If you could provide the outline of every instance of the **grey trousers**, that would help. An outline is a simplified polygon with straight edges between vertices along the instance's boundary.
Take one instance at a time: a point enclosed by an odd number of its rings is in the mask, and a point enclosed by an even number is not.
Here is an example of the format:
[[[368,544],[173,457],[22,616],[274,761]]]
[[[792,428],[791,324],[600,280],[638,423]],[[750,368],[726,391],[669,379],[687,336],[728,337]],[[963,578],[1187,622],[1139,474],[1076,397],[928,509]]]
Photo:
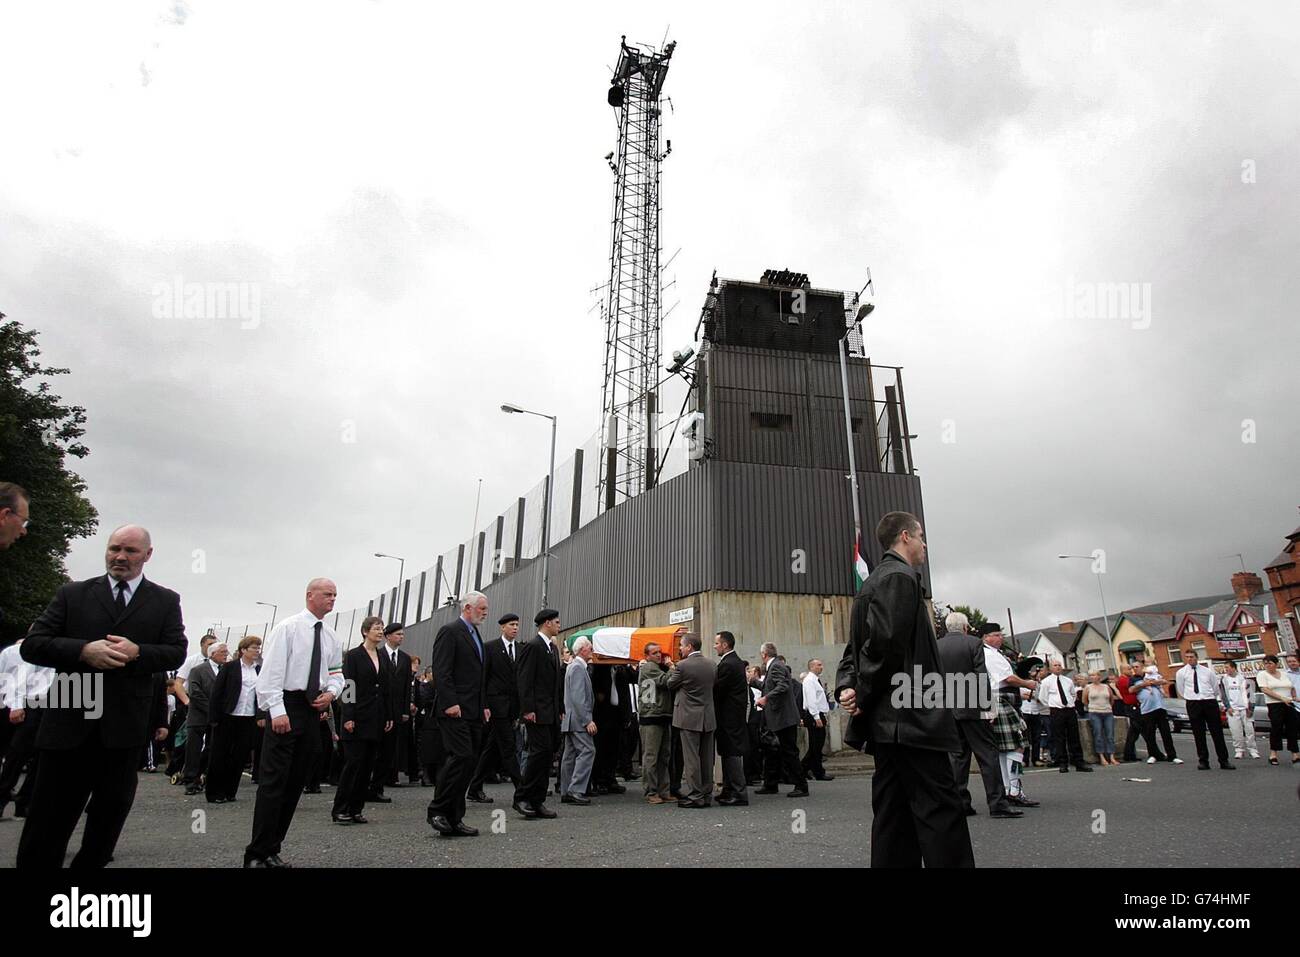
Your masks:
[[[744,770],[744,756],[730,756],[721,758],[723,790],[729,792],[732,797],[741,800],[747,800],[746,778]]]
[[[671,728],[669,724],[644,724],[640,725],[644,795],[648,797],[656,794],[666,800],[670,797],[671,780],[671,763],[670,759],[671,743]]]
[[[593,736],[584,731],[563,733],[564,750],[561,763],[560,786],[561,796],[568,795],[581,796],[587,791],[595,758],[595,744]]]
[[[690,801],[704,801],[711,802],[714,788],[713,770],[715,755],[715,731],[702,732],[679,729],[683,755],[683,774],[682,799]]]

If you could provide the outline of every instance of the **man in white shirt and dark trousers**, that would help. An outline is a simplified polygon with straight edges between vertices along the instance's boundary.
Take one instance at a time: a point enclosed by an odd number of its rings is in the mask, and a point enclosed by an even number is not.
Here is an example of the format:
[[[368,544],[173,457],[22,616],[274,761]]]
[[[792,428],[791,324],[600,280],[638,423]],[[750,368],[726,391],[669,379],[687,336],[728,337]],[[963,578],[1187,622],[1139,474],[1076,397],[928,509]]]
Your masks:
[[[1253,717],[1253,699],[1252,688],[1244,676],[1240,675],[1234,662],[1229,659],[1226,663],[1226,674],[1219,679],[1220,692],[1227,712],[1229,725],[1232,735],[1236,758],[1243,758],[1248,749],[1251,758],[1258,759],[1260,755],[1257,747]]]
[[[1069,772],[1072,763],[1077,771],[1092,772],[1092,768],[1084,763],[1078,727],[1078,717],[1075,706],[1077,694],[1073,681],[1063,673],[1061,660],[1053,659],[1051,666],[1052,673],[1041,682],[1038,689],[1039,700],[1049,708],[1053,734],[1053,756],[1060,773]]]
[[[1197,653],[1189,648],[1183,651],[1184,666],[1175,674],[1175,685],[1180,696],[1185,700],[1188,716],[1195,742],[1198,758],[1198,770],[1210,770],[1208,749],[1205,738],[1207,727],[1213,740],[1220,769],[1235,770],[1235,766],[1230,763],[1220,718],[1218,702],[1218,678],[1213,669],[1207,665],[1199,664]]]
[[[320,716],[343,691],[342,643],[323,619],[333,608],[338,591],[331,580],[317,577],[307,585],[305,610],[280,622],[268,637],[263,650],[263,664],[256,684],[259,708],[269,713],[271,719],[265,731],[259,767],[259,781],[250,842],[244,854],[244,867],[286,867],[279,854],[311,767],[321,753]]]
[[[833,776],[826,773],[823,763],[823,753],[826,736],[826,725],[830,709],[826,691],[820,680],[824,667],[822,660],[812,658],[808,663],[808,672],[802,680],[803,702],[803,721],[808,733],[808,750],[801,762],[806,775],[820,781],[833,780]]]

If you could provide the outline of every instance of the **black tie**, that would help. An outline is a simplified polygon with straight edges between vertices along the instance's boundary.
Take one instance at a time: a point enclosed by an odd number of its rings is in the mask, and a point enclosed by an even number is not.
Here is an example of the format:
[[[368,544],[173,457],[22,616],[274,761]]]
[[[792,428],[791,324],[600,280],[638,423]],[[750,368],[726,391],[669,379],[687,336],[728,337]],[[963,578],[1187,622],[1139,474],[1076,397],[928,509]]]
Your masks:
[[[1061,699],[1062,703],[1061,707],[1071,707],[1071,705],[1068,701],[1062,682],[1059,676],[1057,676],[1056,681]]]
[[[513,665],[515,661],[515,657],[514,653],[513,642],[507,642],[508,653]]]
[[[117,591],[115,603],[116,614],[119,619],[125,612],[127,606],[126,597],[126,593],[129,586],[127,582],[120,580],[117,584]]]
[[[1195,693],[1199,694],[1199,690],[1198,667],[1193,666],[1193,689]]]
[[[319,677],[322,649],[321,645],[322,623],[318,621],[314,626],[314,639],[305,692],[306,697],[309,703],[315,700],[320,690]]]

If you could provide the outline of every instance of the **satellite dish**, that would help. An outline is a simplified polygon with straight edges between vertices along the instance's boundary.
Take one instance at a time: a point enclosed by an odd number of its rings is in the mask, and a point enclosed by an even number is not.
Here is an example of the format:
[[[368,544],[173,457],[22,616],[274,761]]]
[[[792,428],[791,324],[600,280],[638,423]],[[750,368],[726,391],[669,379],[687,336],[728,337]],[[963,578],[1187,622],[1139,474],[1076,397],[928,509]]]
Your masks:
[[[611,107],[618,108],[622,106],[624,102],[624,88],[619,84],[615,83],[611,87],[607,95],[607,102]]]

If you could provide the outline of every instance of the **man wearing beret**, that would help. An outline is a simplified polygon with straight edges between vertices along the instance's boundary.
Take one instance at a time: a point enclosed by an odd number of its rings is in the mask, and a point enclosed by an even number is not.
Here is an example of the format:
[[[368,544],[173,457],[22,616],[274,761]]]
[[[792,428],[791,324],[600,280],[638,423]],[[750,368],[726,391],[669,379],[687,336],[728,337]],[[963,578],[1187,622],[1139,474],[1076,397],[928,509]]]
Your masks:
[[[521,779],[515,747],[514,729],[519,717],[519,696],[517,674],[519,615],[510,612],[499,619],[500,637],[485,643],[485,695],[491,715],[477,766],[469,785],[468,800],[483,803],[493,803],[483,790],[484,781],[489,774],[503,773],[517,789]]]
[[[563,711],[560,657],[554,640],[561,630],[559,611],[547,607],[538,612],[534,620],[538,630],[536,635],[520,645],[516,669],[520,714],[527,730],[527,755],[521,781],[515,792],[513,806],[523,817],[550,819],[557,815],[544,804],[552,759],[557,747],[557,731]]]

